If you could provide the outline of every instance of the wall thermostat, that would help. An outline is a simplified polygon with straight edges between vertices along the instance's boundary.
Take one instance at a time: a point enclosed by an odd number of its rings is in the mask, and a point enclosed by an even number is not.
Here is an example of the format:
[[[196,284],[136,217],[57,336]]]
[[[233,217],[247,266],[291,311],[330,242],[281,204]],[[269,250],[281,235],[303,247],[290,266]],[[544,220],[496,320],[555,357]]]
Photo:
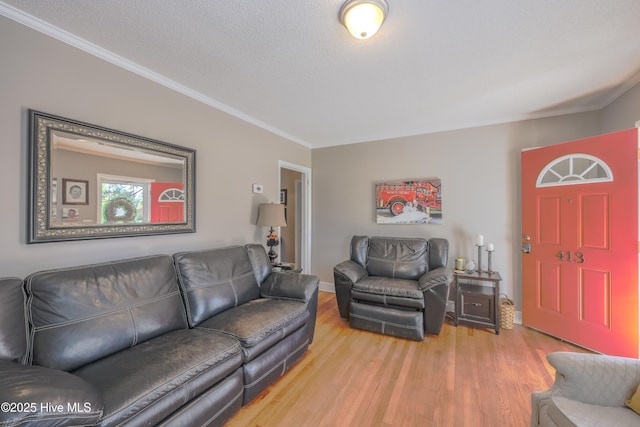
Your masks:
[[[254,193],[260,194],[263,193],[263,185],[261,184],[253,184],[252,187],[253,194]]]

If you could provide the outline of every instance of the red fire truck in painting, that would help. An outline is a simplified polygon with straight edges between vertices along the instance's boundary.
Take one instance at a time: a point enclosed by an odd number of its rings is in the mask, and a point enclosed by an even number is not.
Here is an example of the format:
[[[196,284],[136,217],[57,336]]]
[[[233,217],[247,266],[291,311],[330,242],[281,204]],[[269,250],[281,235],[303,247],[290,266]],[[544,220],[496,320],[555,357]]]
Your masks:
[[[395,216],[400,215],[404,210],[406,206],[412,206],[421,211],[426,212],[431,215],[433,213],[441,213],[441,205],[440,180],[428,180],[423,181],[412,181],[378,184],[376,190],[377,208],[388,208],[391,214]]]

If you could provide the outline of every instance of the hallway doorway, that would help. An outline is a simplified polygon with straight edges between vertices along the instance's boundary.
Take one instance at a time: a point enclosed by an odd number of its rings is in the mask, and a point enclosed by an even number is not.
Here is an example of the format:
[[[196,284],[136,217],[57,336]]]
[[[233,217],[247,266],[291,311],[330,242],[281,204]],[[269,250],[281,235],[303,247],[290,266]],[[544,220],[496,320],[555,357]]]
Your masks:
[[[303,268],[303,272],[309,274],[311,265],[310,258],[311,212],[311,169],[283,161],[278,161],[278,186],[280,193],[280,202],[285,204],[285,211],[287,226],[281,229],[280,262],[296,264]]]

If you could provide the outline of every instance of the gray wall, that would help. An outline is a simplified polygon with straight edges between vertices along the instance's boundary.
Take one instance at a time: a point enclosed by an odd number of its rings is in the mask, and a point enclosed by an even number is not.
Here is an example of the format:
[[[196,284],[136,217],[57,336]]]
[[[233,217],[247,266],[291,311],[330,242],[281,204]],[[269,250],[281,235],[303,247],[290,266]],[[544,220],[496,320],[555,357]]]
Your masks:
[[[515,299],[518,309],[521,301],[520,268],[521,219],[520,198],[520,154],[522,149],[549,145],[633,127],[636,120],[640,120],[640,84],[602,111],[539,119],[373,142],[313,150],[312,157],[314,179],[313,228],[313,270],[324,282],[333,282],[332,266],[349,257],[349,241],[353,234],[369,235],[440,237],[449,238],[451,263],[456,256],[477,259],[477,249],[474,245],[476,234],[483,234],[486,242],[495,243],[493,269],[499,271],[504,279],[501,291]],[[374,186],[376,182],[406,180],[434,176],[442,179],[443,225],[377,225],[374,216]],[[487,257],[483,251],[483,264],[486,269]]]
[[[2,62],[0,69],[0,180],[3,184],[3,207],[0,224],[0,276],[21,276],[41,269],[82,264],[156,253],[170,253],[183,250],[265,241],[266,231],[255,225],[258,203],[278,201],[279,191],[277,187],[278,159],[311,168],[311,150],[203,104],[0,16],[0,55]],[[196,234],[189,234],[26,245],[27,220],[27,112],[29,108],[149,138],[196,149]],[[263,183],[264,194],[252,194],[252,183]]]
[[[602,111],[601,125],[601,133],[608,133],[634,127],[636,122],[640,121],[640,82],[623,94]]]

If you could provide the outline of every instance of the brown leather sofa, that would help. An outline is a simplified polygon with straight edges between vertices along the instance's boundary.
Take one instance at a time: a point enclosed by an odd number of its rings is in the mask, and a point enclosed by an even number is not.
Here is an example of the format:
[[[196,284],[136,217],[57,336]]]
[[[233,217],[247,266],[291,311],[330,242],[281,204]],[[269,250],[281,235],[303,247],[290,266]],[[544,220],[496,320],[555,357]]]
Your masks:
[[[422,341],[425,333],[436,335],[440,333],[444,320],[452,275],[447,265],[448,257],[448,240],[440,238],[432,238],[428,240],[420,238],[408,238],[353,236],[350,247],[350,259],[342,262],[334,267],[334,275],[337,303],[341,317],[349,319],[351,327],[414,340]]]
[[[0,403],[0,426],[74,426],[78,425],[121,426],[153,425],[172,426],[216,426],[224,424],[237,410],[284,373],[304,355],[313,338],[317,306],[318,278],[309,275],[273,272],[262,245],[247,245],[170,255],[158,255],[99,264],[34,273],[25,279],[0,279]]]

